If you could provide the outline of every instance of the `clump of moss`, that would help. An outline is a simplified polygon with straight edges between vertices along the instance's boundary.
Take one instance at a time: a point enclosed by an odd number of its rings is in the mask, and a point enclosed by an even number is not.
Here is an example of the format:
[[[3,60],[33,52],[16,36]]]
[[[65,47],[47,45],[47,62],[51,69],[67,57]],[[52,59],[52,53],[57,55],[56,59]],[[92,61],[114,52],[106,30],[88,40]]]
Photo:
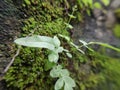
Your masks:
[[[119,70],[120,66],[120,62],[119,59],[110,59],[108,63],[107,61],[105,64],[105,70],[103,72],[104,77],[105,75],[106,82],[104,82],[104,87],[108,84],[109,88],[107,86],[106,90],[109,90],[110,88],[115,90],[119,90],[120,86],[120,77],[119,79],[120,74]],[[105,90],[106,89],[104,89],[104,90]]]
[[[44,70],[45,63],[47,59],[46,56],[45,52],[40,50],[41,49],[35,48],[29,48],[25,47],[23,48],[22,48],[20,53],[18,57],[16,58],[14,63],[10,68],[5,77],[6,80],[8,84],[8,88],[9,86],[12,87],[10,86],[15,87],[16,87],[21,90],[26,89],[24,90],[28,90],[32,88],[32,90],[37,90],[38,87],[40,90],[45,89],[43,90],[47,90],[48,87],[45,86],[50,86],[49,88],[52,88],[53,87],[52,83],[53,81],[51,77],[48,76],[49,72]],[[44,85],[43,83],[44,81]],[[53,89],[49,89],[51,90]]]
[[[67,41],[62,38],[59,37],[64,48],[68,49],[73,56],[71,59],[67,57],[65,53],[61,53],[60,56],[59,64],[61,64],[65,67],[70,71],[71,75],[75,80],[77,85],[76,86],[75,90],[92,90],[96,88],[97,88],[99,84],[106,81],[105,77],[109,79],[106,79],[111,81],[110,77],[111,78],[115,74],[119,75],[119,70],[118,72],[119,65],[118,61],[115,61],[110,58],[101,56],[100,54],[86,50],[86,54],[82,54],[74,47],[70,45]],[[9,70],[5,76],[5,79],[7,83],[9,88],[17,90],[49,90],[53,90],[56,79],[52,79],[49,75],[49,71],[51,67],[48,67],[47,66],[48,63],[47,56],[49,52],[45,49],[32,48],[22,47],[22,48],[18,57],[16,58],[14,63]],[[67,22],[68,18],[64,18],[67,16],[64,17],[65,8],[63,3],[65,2],[66,7],[69,8],[69,3],[65,0],[59,0],[61,1],[55,0],[50,1],[40,0],[24,0],[25,2],[22,9],[23,9],[26,17],[23,21],[23,27],[21,31],[21,37],[23,36],[27,36],[35,34],[40,35],[51,36],[51,37],[55,35],[60,34],[67,36],[69,36],[69,32],[66,28],[65,22]],[[116,80],[120,77],[118,77],[114,79],[116,83],[120,83]],[[111,67],[111,61],[116,62]],[[116,64],[118,68],[114,68],[115,66]],[[108,76],[106,75],[110,72]],[[79,0],[77,0],[78,3]],[[116,69],[115,71],[113,70]]]
[[[29,90],[38,90],[38,88],[41,90],[48,90],[49,87],[49,90],[53,90],[55,80],[50,77],[49,72],[49,67],[46,71],[47,64],[46,64],[48,60],[47,59],[48,51],[43,49],[32,48],[22,47],[22,48],[18,57],[16,58],[14,63],[9,70],[5,76],[5,79],[9,88],[13,90],[14,88],[18,90],[24,90],[22,89]],[[63,10],[60,6],[57,0],[55,0],[55,4],[49,1],[41,1],[36,4],[38,5],[33,5],[31,1],[30,3],[28,2],[27,4],[30,4],[23,7],[27,16],[23,21],[23,26],[21,30],[21,37],[36,34],[38,35],[53,36],[58,34],[67,35],[68,37],[69,33],[66,29],[66,25],[63,23],[65,22],[63,18],[61,18],[63,15]],[[24,3],[26,4],[26,2]]]
[[[120,19],[120,8],[119,8],[114,11],[114,12],[117,19]]]
[[[114,28],[113,33],[114,33],[116,37],[120,38],[120,24],[116,24]]]

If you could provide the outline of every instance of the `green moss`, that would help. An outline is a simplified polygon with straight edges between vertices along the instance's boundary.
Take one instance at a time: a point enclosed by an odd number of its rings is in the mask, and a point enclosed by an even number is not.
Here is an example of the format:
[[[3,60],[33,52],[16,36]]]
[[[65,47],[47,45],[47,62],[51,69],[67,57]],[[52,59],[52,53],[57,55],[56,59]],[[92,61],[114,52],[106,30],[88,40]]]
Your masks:
[[[120,38],[120,24],[116,24],[114,28],[114,31],[113,31],[116,37]]]
[[[104,63],[105,70],[103,70],[103,74],[105,78],[105,82],[102,84],[104,88],[104,89],[101,90],[109,90],[110,88],[114,90],[119,90],[120,86],[120,76],[119,78],[120,74],[119,70],[120,66],[120,61],[117,59],[112,58],[114,59],[109,59],[109,61]],[[107,86],[109,87],[106,87]]]
[[[58,34],[60,34],[68,36],[69,34],[67,30],[66,29],[66,25],[65,27],[64,20],[61,18],[55,20],[54,21],[48,22],[46,22],[46,23],[42,25],[41,30],[40,29],[39,34],[44,35],[46,35],[49,36],[47,35],[52,36]]]
[[[120,8],[119,8],[114,11],[114,12],[117,18],[120,19]]]
[[[97,88],[99,88],[101,90],[111,90],[109,89],[115,90],[119,90],[120,86],[119,88],[120,84],[119,80],[120,82],[120,76],[119,78],[120,72],[119,74],[120,63],[119,59],[111,58],[107,56],[101,55],[99,53],[95,53],[91,56],[94,57],[92,61],[92,68],[93,72],[97,74],[97,75],[101,75],[103,77],[98,81],[101,81],[97,83]]]
[[[72,59],[68,58],[65,53],[60,54],[59,64],[61,64],[70,71],[71,75],[75,80],[77,85],[74,90],[93,90],[98,87],[104,83],[108,81],[117,83],[120,87],[119,72],[120,65],[118,60],[115,60],[111,58],[109,58],[96,52],[90,52],[86,49],[86,54],[82,54],[78,51],[65,40],[64,39],[59,37],[64,48],[69,50],[72,55]],[[45,49],[32,48],[22,47],[22,48],[18,57],[17,56],[14,63],[11,67],[5,76],[5,80],[6,80],[8,86],[13,90],[39,90],[53,90],[54,86],[56,80],[50,77],[49,75],[49,71],[51,67],[47,66],[47,64],[50,64],[47,59],[48,54],[49,52]],[[70,3],[66,0],[54,0],[50,1],[40,0],[36,0],[36,3],[31,0],[28,6],[25,2],[24,9],[27,16],[23,21],[23,27],[21,31],[21,37],[35,34],[40,35],[50,36],[53,37],[54,35],[61,34],[67,36],[69,36],[69,32],[66,28],[65,22],[69,21],[68,20],[68,16],[67,18],[64,13],[66,13],[64,7],[65,9],[63,2],[66,1],[67,9],[71,8],[69,7]],[[82,16],[80,16],[81,21],[82,20]],[[79,11],[81,8],[80,6]],[[78,3],[79,0],[77,0]],[[111,77],[115,76],[114,77],[114,78]],[[120,89],[115,89],[118,90]]]
[[[49,51],[48,53],[48,51],[44,49],[32,48],[22,47],[22,48],[19,55],[15,60],[14,64],[11,67],[5,76],[5,79],[9,88],[13,90],[14,88],[18,90],[20,89],[21,90],[25,89],[26,90],[38,90],[39,87],[39,90],[48,90],[49,87],[49,90],[53,90],[55,80],[50,77],[49,72],[49,67],[47,71],[47,69],[45,69],[47,65],[46,62],[48,61],[47,59]],[[59,34],[67,35],[68,37],[69,33],[66,29],[66,27],[64,23],[65,22],[63,18],[61,18],[61,17],[63,13],[62,9],[59,4],[57,0],[55,2],[51,4],[49,1],[45,1],[39,2],[38,3],[36,6],[32,5],[30,1],[29,5],[25,5],[25,10],[27,17],[23,22],[24,25],[21,31],[21,37],[35,34],[39,35],[52,36]],[[26,6],[28,9],[30,10],[26,10]]]
[[[8,86],[16,87],[22,90],[25,89],[29,88],[31,87],[35,89],[32,90],[38,90],[36,89],[35,88],[39,88],[41,90],[44,88],[44,90],[47,90],[48,87],[45,86],[51,86],[48,88],[52,88],[53,86],[51,82],[53,82],[52,78],[48,76],[49,72],[44,70],[44,66],[45,62],[47,59],[44,53],[44,52],[39,49],[35,48],[22,48],[20,53],[18,57],[16,58],[14,63],[13,65],[7,73],[5,77],[6,80],[8,84]],[[43,83],[44,82],[46,83]]]

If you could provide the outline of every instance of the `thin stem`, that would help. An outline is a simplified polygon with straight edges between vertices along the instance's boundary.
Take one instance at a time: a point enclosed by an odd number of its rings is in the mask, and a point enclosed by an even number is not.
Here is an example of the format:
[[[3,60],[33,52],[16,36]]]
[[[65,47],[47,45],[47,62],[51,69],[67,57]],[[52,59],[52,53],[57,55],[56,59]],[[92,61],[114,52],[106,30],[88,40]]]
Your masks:
[[[7,66],[2,73],[3,74],[5,74],[13,63],[15,59],[19,54],[20,52],[20,48],[18,48],[15,55],[13,57],[9,64]]]
[[[109,48],[114,50],[118,52],[120,52],[120,49],[112,46],[106,43],[96,42],[89,42],[88,45],[95,44],[96,44]]]

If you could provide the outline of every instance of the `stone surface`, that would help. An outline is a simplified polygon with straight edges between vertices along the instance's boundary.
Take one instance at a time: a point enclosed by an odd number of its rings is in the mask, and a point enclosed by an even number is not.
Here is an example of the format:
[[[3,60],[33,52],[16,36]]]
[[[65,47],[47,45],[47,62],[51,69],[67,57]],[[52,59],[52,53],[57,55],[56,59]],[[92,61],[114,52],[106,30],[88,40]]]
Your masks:
[[[116,10],[114,9],[120,8],[120,0],[112,0],[112,2],[110,6],[110,9]]]
[[[85,41],[88,42],[92,41],[99,42],[107,43],[116,47],[119,47],[120,49],[120,39],[114,36],[113,31],[113,29],[114,25],[119,21],[117,20],[116,19],[116,18],[114,14],[114,11],[110,9],[106,10],[105,14],[102,10],[95,9],[93,12],[94,17],[85,16],[87,17],[85,17],[85,21],[82,25],[81,23],[73,24],[74,29],[73,30],[73,36],[72,34],[75,43],[78,44],[79,44],[79,41],[78,40],[80,39]],[[107,53],[111,56],[113,55],[115,57],[120,57],[119,53],[115,52],[111,50],[110,51],[109,49]]]
[[[19,27],[18,19],[17,19],[19,15],[18,11],[17,10],[14,5],[13,5],[9,3],[5,1],[7,0],[0,0],[0,90],[6,90],[5,84],[3,80],[2,79],[2,74],[1,74],[11,60],[12,56],[14,53],[14,51],[12,47],[14,38],[16,37],[19,31],[18,25]]]

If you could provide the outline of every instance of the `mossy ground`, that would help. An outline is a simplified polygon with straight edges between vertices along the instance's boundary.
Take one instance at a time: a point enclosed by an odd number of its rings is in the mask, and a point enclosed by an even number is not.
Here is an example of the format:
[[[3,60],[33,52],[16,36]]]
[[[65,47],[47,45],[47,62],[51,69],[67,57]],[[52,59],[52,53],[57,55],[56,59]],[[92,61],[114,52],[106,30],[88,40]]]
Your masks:
[[[120,65],[118,60],[102,55],[99,54],[101,53],[94,52],[88,51],[90,50],[85,50],[86,54],[82,54],[73,47],[65,40],[62,38],[58,36],[60,39],[63,47],[69,50],[73,57],[72,59],[68,58],[63,52],[60,56],[59,64],[60,63],[61,64],[69,70],[71,74],[77,85],[75,89],[76,90],[92,90],[96,88],[101,85],[107,81],[112,82],[110,83],[114,82],[118,85],[116,87],[120,85],[120,79],[118,76],[120,75],[119,70]],[[9,88],[9,89],[16,90],[53,90],[54,86],[56,80],[50,77],[49,73],[50,67],[48,67],[47,71],[45,68],[47,67],[47,63],[50,64],[47,59],[47,56],[49,52],[45,49],[22,47],[20,53],[18,57],[16,57],[14,64],[11,66],[9,70],[5,76],[5,79]],[[51,36],[52,37],[55,35],[61,34],[63,35],[70,36],[70,34],[69,29],[68,31],[65,24],[69,18],[64,14],[65,12],[66,14],[64,4],[63,6],[64,1],[53,0],[54,2],[55,3],[51,2],[53,1],[35,0],[39,2],[30,2],[24,3],[24,9],[25,15],[27,15],[23,21],[23,26],[22,28],[20,37],[32,35],[36,34],[39,35]],[[115,87],[111,87],[114,88],[116,88]],[[115,89],[118,90],[120,89]]]

